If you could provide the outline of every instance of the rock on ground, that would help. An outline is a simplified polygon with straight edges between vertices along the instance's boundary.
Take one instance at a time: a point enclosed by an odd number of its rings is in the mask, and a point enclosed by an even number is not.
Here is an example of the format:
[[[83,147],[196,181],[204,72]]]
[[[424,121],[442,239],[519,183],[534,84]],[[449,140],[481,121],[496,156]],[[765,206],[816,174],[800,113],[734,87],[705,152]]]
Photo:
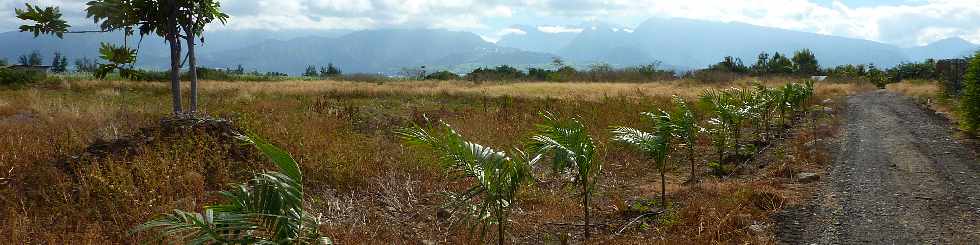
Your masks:
[[[777,237],[782,244],[980,244],[980,165],[970,147],[960,144],[953,135],[954,126],[944,119],[924,109],[910,99],[890,92],[874,91],[849,97],[844,115],[846,121],[834,157],[834,162],[820,183],[820,189],[808,203],[787,208],[775,216]]]

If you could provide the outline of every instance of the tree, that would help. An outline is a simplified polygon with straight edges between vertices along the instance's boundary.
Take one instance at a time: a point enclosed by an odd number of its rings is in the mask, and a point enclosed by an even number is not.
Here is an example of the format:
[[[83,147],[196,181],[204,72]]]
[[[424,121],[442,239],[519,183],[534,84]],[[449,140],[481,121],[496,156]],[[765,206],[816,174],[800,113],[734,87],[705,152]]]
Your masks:
[[[792,58],[794,70],[795,74],[806,76],[812,76],[817,74],[820,70],[818,62],[813,52],[808,49],[803,49],[795,52]]]
[[[221,204],[205,206],[202,213],[190,212],[177,209],[136,227],[133,232],[145,232],[152,231],[159,242],[165,241],[189,244],[331,244],[330,239],[322,234],[318,230],[322,220],[306,212],[304,205],[303,177],[299,165],[287,152],[280,149],[256,136],[252,135],[243,138],[262,152],[276,165],[279,171],[268,171],[256,175],[249,182],[237,185],[234,189],[221,193],[225,201]]]
[[[217,19],[221,24],[225,24],[229,16],[220,10],[220,3],[215,0],[185,0],[180,2],[181,7],[178,21],[180,26],[184,33],[184,37],[187,47],[187,59],[189,67],[190,89],[190,113],[195,113],[197,109],[198,99],[197,87],[198,85],[196,56],[195,49],[195,41],[196,37],[200,37],[201,42],[204,42],[203,32],[206,25]]]
[[[51,71],[54,72],[58,73],[62,73],[67,71],[67,58],[64,56],[59,52],[55,52],[54,57],[52,61],[52,65]]]
[[[731,56],[725,56],[722,61],[709,68],[709,69],[726,71],[740,74],[744,74],[749,72],[749,68],[745,66],[740,58],[735,58]]]
[[[769,58],[768,68],[770,73],[781,74],[791,74],[794,70],[792,61],[788,58],[776,51],[770,60]]]
[[[978,51],[971,60],[967,68],[963,83],[964,85],[961,97],[960,107],[963,112],[963,120],[962,127],[968,132],[975,135],[980,127],[980,51]]]
[[[97,61],[89,59],[85,57],[83,57],[83,58],[75,60],[75,67],[76,71],[81,72],[94,72],[98,69],[99,65]]]
[[[8,63],[6,59],[4,58],[0,58],[0,66],[6,66]]]
[[[865,79],[878,87],[878,88],[883,89],[885,88],[889,80],[886,72],[879,69],[873,64],[869,64],[867,70],[865,74]]]
[[[667,205],[665,191],[665,173],[668,167],[668,159],[675,130],[675,126],[669,113],[661,110],[659,113],[647,112],[642,114],[654,122],[655,131],[651,133],[642,131],[638,129],[626,127],[617,127],[612,130],[613,136],[613,141],[621,142],[632,146],[644,154],[650,159],[654,160],[655,168],[659,171],[661,178],[661,206],[666,209]]]
[[[586,239],[590,239],[590,198],[595,188],[597,176],[601,173],[602,167],[601,161],[597,160],[596,148],[593,140],[583,124],[577,118],[561,119],[550,113],[541,113],[545,120],[537,126],[537,134],[531,138],[530,148],[535,154],[550,155],[552,162],[552,169],[555,174],[570,172],[574,173],[572,183],[580,187],[583,207]]]
[[[331,63],[328,63],[328,66],[320,68],[319,75],[321,77],[330,77],[337,76],[341,74],[341,71]]]
[[[613,71],[613,67],[607,63],[600,62],[600,63],[591,64],[589,67],[588,73],[594,83],[595,82],[608,79]]]
[[[121,77],[134,77],[135,70],[126,68],[124,64],[131,64],[135,62],[136,57],[135,50],[117,46],[107,43],[102,43],[99,51],[101,59],[108,61],[108,63],[104,65],[99,65],[93,74],[96,77],[105,77],[114,70],[119,70]]]
[[[17,17],[33,23],[32,25],[22,25],[19,29],[23,32],[33,32],[35,37],[41,34],[51,34],[62,38],[65,33],[109,32],[122,30],[126,41],[122,47],[109,46],[115,49],[110,52],[100,52],[120,55],[131,54],[132,58],[114,57],[114,60],[134,61],[127,64],[108,64],[100,65],[100,70],[113,67],[120,70],[121,74],[133,74],[132,65],[135,61],[136,52],[128,47],[128,36],[132,35],[134,28],[139,30],[139,36],[154,34],[165,38],[170,47],[170,66],[171,89],[173,100],[173,110],[176,115],[182,113],[180,94],[180,36],[190,40],[192,47],[195,36],[203,33],[203,27],[215,19],[223,20],[228,17],[220,12],[218,3],[213,0],[143,0],[136,1],[121,0],[93,0],[86,4],[86,15],[100,25],[100,31],[69,31],[70,26],[61,17],[60,9],[56,7],[42,8],[26,4],[26,10],[16,9]],[[196,109],[196,79],[192,77],[192,94],[191,113]],[[195,61],[191,61],[192,73],[197,71]],[[193,50],[189,50],[189,59],[194,60]],[[185,35],[181,36],[182,29]]]
[[[459,134],[448,124],[442,123],[441,130],[430,132],[417,126],[396,131],[396,133],[410,145],[423,147],[438,154],[441,166],[448,172],[458,174],[462,177],[473,179],[476,183],[464,192],[450,195],[451,200],[450,205],[455,211],[460,209],[469,212],[470,216],[479,220],[483,225],[481,230],[485,234],[490,225],[496,224],[497,232],[497,244],[503,244],[509,214],[514,207],[518,193],[531,179],[531,167],[540,159],[540,155],[530,156],[519,150],[515,150],[509,154],[467,140]]]
[[[36,49],[29,54],[27,54],[19,56],[18,60],[20,64],[24,65],[33,66],[39,66],[43,64],[43,58],[40,53],[39,53]]]
[[[752,65],[751,69],[754,74],[758,76],[763,76],[767,75],[770,71],[769,64],[769,54],[765,52],[763,52],[758,55],[757,61],[756,63]]]
[[[318,75],[317,72],[316,67],[312,65],[309,65],[305,70],[302,75],[308,77],[315,77]]]
[[[555,56],[556,57],[552,57],[552,65],[554,66],[555,70],[558,70],[563,68],[567,66],[566,65],[564,61],[561,57]]]
[[[328,63],[326,74],[328,76],[336,76],[341,74],[342,73],[341,70],[340,70],[331,63]]]

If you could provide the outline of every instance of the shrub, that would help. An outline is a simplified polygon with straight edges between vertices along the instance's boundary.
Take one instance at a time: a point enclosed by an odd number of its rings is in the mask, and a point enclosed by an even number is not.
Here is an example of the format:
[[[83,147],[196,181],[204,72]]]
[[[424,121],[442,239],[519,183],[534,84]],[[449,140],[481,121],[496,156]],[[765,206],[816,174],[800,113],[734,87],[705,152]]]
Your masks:
[[[440,71],[427,75],[424,79],[431,80],[459,80],[460,76],[454,73],[447,71]]]
[[[920,63],[902,63],[894,67],[887,69],[886,73],[891,82],[900,82],[904,80],[918,79],[923,80],[933,80],[938,78],[936,74],[936,65],[935,61],[930,59]]]
[[[879,69],[872,64],[871,66],[870,64],[868,70],[864,78],[876,86],[881,89],[885,88],[890,79],[888,77],[886,72]]]
[[[684,77],[700,82],[705,83],[727,83],[732,82],[741,78],[743,76],[736,73],[724,70],[710,69],[705,69],[703,70],[699,70],[688,72]]]
[[[47,75],[44,71],[32,69],[20,69],[0,68],[0,86],[17,86],[29,84],[46,80]]]
[[[960,104],[962,115],[962,125],[965,130],[972,134],[976,134],[980,126],[980,52],[979,50],[969,63],[963,83],[964,83]]]
[[[731,56],[725,56],[722,61],[708,68],[708,69],[713,70],[723,71],[735,73],[740,74],[746,74],[750,72],[750,68],[744,65],[740,58],[735,58]]]
[[[467,80],[479,82],[486,81],[517,80],[521,80],[526,78],[527,76],[524,72],[513,67],[505,65],[503,65],[492,69],[488,68],[478,68],[465,76]]]
[[[351,74],[338,75],[337,79],[345,81],[362,82],[376,83],[380,84],[385,82],[391,80],[391,79],[383,75],[376,74],[360,73],[355,73]]]

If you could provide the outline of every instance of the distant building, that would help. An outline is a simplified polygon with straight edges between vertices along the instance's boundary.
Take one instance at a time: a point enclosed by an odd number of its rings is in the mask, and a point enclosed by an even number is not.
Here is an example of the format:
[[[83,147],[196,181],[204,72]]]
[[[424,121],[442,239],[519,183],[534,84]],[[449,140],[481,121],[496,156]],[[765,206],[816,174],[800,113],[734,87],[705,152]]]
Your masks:
[[[811,76],[811,78],[809,79],[816,81],[822,81],[826,80],[828,76]]]

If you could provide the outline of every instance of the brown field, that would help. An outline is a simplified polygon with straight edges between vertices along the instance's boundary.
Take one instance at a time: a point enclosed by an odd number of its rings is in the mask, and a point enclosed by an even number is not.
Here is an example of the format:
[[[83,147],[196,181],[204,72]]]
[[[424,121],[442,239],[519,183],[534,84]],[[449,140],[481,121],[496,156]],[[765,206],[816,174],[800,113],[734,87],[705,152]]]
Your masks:
[[[447,178],[429,153],[403,146],[391,130],[424,122],[424,118],[445,120],[470,139],[502,150],[522,144],[531,134],[542,110],[581,117],[598,142],[604,167],[593,204],[596,227],[591,243],[654,244],[773,243],[773,224],[768,215],[800,199],[808,187],[791,178],[798,171],[819,171],[827,161],[827,154],[810,142],[833,135],[836,116],[816,113],[788,132],[784,140],[767,148],[756,162],[759,168],[747,168],[738,175],[722,179],[710,177],[702,170],[703,182],[685,185],[690,168],[678,163],[668,177],[668,198],[672,207],[667,214],[643,220],[617,235],[617,231],[658,196],[659,178],[650,163],[623,146],[608,143],[610,126],[645,127],[639,113],[664,106],[674,94],[693,99],[705,89],[749,85],[749,81],[711,85],[682,81],[640,84],[620,83],[529,83],[391,82],[382,84],[326,81],[242,82],[204,81],[201,87],[201,107],[206,115],[229,119],[292,153],[302,166],[309,209],[327,220],[322,230],[340,244],[481,243],[479,232],[471,233],[467,225],[436,218],[445,191],[459,191],[465,182]],[[128,234],[132,227],[175,208],[192,210],[218,199],[217,191],[248,178],[256,170],[270,168],[267,162],[231,159],[227,152],[236,147],[211,137],[186,137],[164,143],[143,145],[127,157],[71,158],[95,142],[134,134],[141,128],[154,126],[170,112],[169,84],[109,81],[75,81],[0,92],[0,225],[0,244],[50,243],[75,244],[134,243],[142,237]],[[581,209],[572,189],[543,169],[535,172],[540,180],[521,194],[518,208],[512,215],[511,242],[530,244],[582,241],[581,229],[572,224],[581,222]],[[817,102],[868,89],[868,85],[817,83]],[[700,170],[713,154],[699,154]],[[696,152],[713,152],[704,142]],[[913,91],[927,88],[889,88]]]
[[[927,106],[931,109],[941,114],[948,119],[952,121],[955,126],[959,121],[957,109],[958,104],[955,99],[949,97],[944,95],[941,87],[937,82],[921,81],[913,80],[915,81],[905,81],[898,83],[893,83],[886,86],[887,90],[908,96],[913,98]]]

